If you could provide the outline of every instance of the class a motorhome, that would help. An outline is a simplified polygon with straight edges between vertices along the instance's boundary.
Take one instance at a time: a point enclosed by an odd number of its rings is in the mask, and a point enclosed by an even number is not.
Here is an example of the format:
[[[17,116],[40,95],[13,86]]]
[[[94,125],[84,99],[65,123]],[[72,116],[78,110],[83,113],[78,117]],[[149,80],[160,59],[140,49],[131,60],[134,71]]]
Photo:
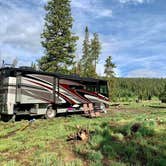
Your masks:
[[[73,112],[82,111],[83,104],[87,103],[92,103],[97,108],[105,109],[109,103],[108,94],[108,90],[107,81],[98,79],[88,78],[83,78],[76,75],[64,75],[57,73],[49,73],[40,71],[36,71],[30,68],[23,67],[21,68],[11,68],[8,67],[0,69],[0,110],[1,118],[7,121],[14,116],[21,115],[45,115],[46,118],[52,118],[56,116],[56,114],[71,111]]]

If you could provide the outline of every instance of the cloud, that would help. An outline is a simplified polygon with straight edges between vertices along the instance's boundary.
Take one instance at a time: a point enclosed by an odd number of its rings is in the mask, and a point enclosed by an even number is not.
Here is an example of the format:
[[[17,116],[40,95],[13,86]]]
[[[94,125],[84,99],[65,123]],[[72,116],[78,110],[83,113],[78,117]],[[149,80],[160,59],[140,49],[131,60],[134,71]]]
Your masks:
[[[159,72],[151,70],[145,69],[137,69],[139,70],[134,70],[128,73],[127,77],[142,77],[147,78],[145,77],[152,78],[159,78],[166,77],[166,75],[161,73],[161,75]]]
[[[38,14],[34,12],[30,12],[29,10],[25,10],[21,8],[16,7],[11,3],[9,7],[6,9],[1,6],[0,15],[1,15],[0,24],[4,26],[2,28],[1,26],[0,35],[1,36],[0,43],[2,44],[20,48],[25,49],[29,51],[36,51],[39,49],[40,41],[40,34],[42,27],[42,22],[43,18]]]
[[[166,61],[165,50],[166,37],[164,35],[166,32],[166,25],[165,21],[166,11],[165,2],[162,0],[157,1],[153,0],[85,0],[71,0],[72,14],[74,19],[73,26],[73,32],[80,37],[77,48],[77,59],[80,59],[82,52],[82,44],[84,37],[84,30],[86,25],[89,27],[90,35],[94,32],[98,32],[102,45],[102,52],[99,59],[99,63],[97,67],[97,71],[99,74],[103,74],[104,68],[104,63],[106,58],[111,55],[115,64],[117,65],[116,73],[120,76],[124,77],[129,76],[166,76],[165,72],[166,68],[164,62]],[[12,61],[16,57],[19,61],[19,65],[28,65],[43,55],[43,49],[40,44],[40,35],[43,28],[45,11],[44,10],[44,5],[49,0],[26,0],[22,1],[18,0],[6,0],[4,1],[0,0],[0,57],[8,61]]]
[[[8,0],[0,2],[0,26],[1,24],[0,33],[0,37],[1,35],[0,42],[1,47],[0,49],[1,53],[1,57],[8,61],[14,57],[18,57],[19,61],[24,61],[24,58],[25,59],[29,60],[25,57],[31,57],[32,61],[38,57],[38,54],[41,53],[41,48],[42,50],[40,43],[41,39],[40,38],[40,34],[42,30],[43,22],[43,14],[41,11],[41,7],[39,6],[33,6],[29,9],[27,5],[31,5],[25,1],[25,2],[24,6],[20,1],[16,0],[12,1],[12,2]]]
[[[150,0],[118,0],[119,2],[124,4],[127,3],[131,3],[129,2],[133,3],[137,3],[141,4],[152,1]]]
[[[100,17],[111,17],[112,15],[112,10],[109,8],[103,8],[99,2],[100,1],[94,0],[88,0],[84,1],[80,0],[72,0],[71,2],[71,6],[74,8],[81,10],[81,12],[86,12],[92,14],[94,18],[95,16],[96,18]]]

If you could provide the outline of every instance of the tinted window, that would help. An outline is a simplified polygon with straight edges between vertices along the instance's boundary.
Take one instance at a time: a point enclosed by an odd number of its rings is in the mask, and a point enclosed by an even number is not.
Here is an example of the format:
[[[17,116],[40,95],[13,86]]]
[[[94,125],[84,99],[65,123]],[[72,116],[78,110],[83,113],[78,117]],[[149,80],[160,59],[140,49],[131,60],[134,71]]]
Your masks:
[[[88,85],[87,87],[86,85],[86,89],[91,92],[96,92],[97,90],[96,86],[92,85]]]
[[[100,85],[99,88],[99,93],[107,97],[108,97],[108,89],[107,85]]]

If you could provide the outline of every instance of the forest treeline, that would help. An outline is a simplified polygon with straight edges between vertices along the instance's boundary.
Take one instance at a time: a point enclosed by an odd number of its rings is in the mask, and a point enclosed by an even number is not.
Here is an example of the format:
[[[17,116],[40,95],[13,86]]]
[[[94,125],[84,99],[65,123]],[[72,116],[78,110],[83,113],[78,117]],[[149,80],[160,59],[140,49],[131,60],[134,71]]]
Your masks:
[[[155,97],[157,98],[161,98],[160,97],[163,92],[165,88],[166,83],[166,79],[160,78],[162,79],[152,78],[114,78],[109,81],[109,85],[110,95],[111,100],[118,101],[129,101],[133,100],[137,101],[142,100],[150,100]]]

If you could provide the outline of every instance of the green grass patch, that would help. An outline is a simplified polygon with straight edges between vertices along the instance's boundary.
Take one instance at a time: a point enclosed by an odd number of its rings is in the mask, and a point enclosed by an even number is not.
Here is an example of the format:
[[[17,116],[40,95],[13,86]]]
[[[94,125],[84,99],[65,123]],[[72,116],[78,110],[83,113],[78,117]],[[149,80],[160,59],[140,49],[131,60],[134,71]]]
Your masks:
[[[6,123],[0,122],[0,154],[1,152],[0,161],[1,165],[33,165],[40,165],[77,166],[85,165],[87,164],[91,166],[112,165],[122,166],[125,165],[159,165],[164,166],[166,162],[166,140],[165,142],[166,134],[166,109],[154,108],[150,108],[149,105],[154,103],[142,102],[137,104],[131,102],[127,104],[120,103],[120,108],[111,107],[110,111],[101,118],[91,119],[85,118],[78,115],[73,115],[70,117],[59,117],[52,120],[36,120],[33,124],[22,130],[29,122],[25,120],[13,123]],[[78,132],[77,131],[78,126],[88,129],[90,132],[90,137],[88,141],[84,143],[78,141],[74,142],[67,142],[66,140],[68,135]]]

